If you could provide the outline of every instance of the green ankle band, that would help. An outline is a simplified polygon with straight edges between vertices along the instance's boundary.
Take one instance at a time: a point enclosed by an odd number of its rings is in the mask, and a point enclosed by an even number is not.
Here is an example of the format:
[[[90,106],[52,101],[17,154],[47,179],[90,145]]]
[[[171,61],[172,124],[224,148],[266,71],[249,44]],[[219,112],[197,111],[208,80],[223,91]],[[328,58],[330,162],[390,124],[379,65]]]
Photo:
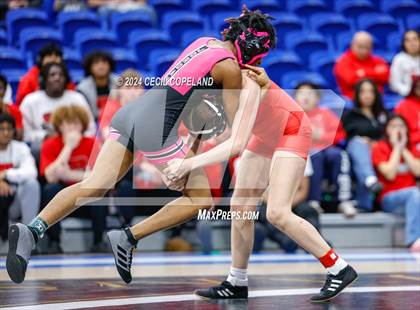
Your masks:
[[[42,238],[45,232],[48,228],[48,224],[39,217],[35,217],[28,226],[32,228],[36,233],[39,238]]]

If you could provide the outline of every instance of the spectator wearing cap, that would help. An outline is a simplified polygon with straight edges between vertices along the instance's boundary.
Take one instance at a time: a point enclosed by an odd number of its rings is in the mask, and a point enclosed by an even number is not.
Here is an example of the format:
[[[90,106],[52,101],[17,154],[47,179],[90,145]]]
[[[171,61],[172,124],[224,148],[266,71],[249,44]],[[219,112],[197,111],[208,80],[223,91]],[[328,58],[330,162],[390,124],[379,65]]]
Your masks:
[[[361,31],[354,34],[351,44],[351,47],[342,55],[338,59],[334,67],[334,74],[342,94],[352,100],[354,95],[355,86],[360,79],[371,79],[377,86],[380,92],[382,92],[384,85],[388,83],[389,75],[389,67],[385,60],[378,56],[372,54],[373,41],[372,37],[368,32]]]
[[[404,33],[403,40],[401,47],[402,51],[397,54],[392,60],[390,78],[390,87],[392,90],[405,97],[410,95],[414,79],[420,78],[420,36],[418,31],[414,30],[409,30]]]
[[[405,242],[413,251],[420,252],[420,190],[416,185],[416,177],[420,177],[420,153],[411,142],[409,138],[407,125],[405,121],[401,116],[396,115],[389,118],[385,128],[385,138],[374,145],[372,151],[372,160],[378,175],[384,187],[379,199],[385,212],[397,212],[403,208],[405,215]]]
[[[9,102],[4,101],[4,95],[7,89],[7,85],[8,85],[6,78],[2,75],[0,75],[0,114],[8,114],[12,116],[14,118],[16,127],[15,134],[14,138],[17,140],[22,140],[23,134],[23,124],[22,115],[19,109],[14,105]]]
[[[55,110],[51,117],[51,123],[57,135],[51,136],[44,141],[42,146],[40,158],[40,176],[46,179],[46,183],[42,192],[42,207],[45,207],[56,194],[64,188],[69,186],[84,179],[92,168],[99,151],[100,145],[94,137],[90,137],[82,136],[88,127],[90,117],[85,108],[79,105],[71,105],[67,106],[62,106]],[[101,206],[90,206],[74,213],[90,217],[93,221],[94,239],[94,246],[91,251],[98,251],[103,250],[102,234],[105,228],[105,218],[107,211],[105,207]],[[60,225],[54,225],[47,233],[49,237],[49,250],[52,254],[61,252],[60,241]]]
[[[49,117],[56,109],[62,106],[77,105],[85,109],[89,117],[89,125],[85,135],[94,136],[96,131],[95,123],[84,96],[77,92],[72,90],[68,90],[64,87],[68,84],[69,76],[66,68],[63,63],[49,63],[42,68],[41,73],[42,82],[41,85],[41,90],[36,91],[26,96],[20,108],[23,116],[24,134],[24,140],[31,144],[32,152],[36,155],[39,153],[40,147],[44,138],[54,133],[49,123]]]
[[[34,158],[32,156],[29,147],[23,142],[17,141],[13,139],[14,133],[16,127],[14,118],[8,114],[0,114],[0,216],[0,235],[3,240],[7,237],[7,228],[9,219],[16,221],[20,218],[22,223],[27,224],[35,217],[39,210],[40,202],[40,187],[37,178],[37,171]]]
[[[40,89],[40,83],[39,79],[40,73],[43,67],[50,63],[63,63],[63,57],[61,49],[56,45],[51,43],[44,46],[38,53],[36,65],[29,69],[29,70],[22,78],[19,83],[16,96],[16,105],[20,106],[23,100],[27,95],[36,91]],[[66,85],[67,89],[75,90],[75,85],[69,78]]]
[[[87,55],[84,60],[84,66],[85,78],[80,81],[76,89],[85,96],[95,119],[97,119],[107,102],[110,91],[116,87],[117,76],[112,73],[115,69],[115,63],[112,57],[109,53],[101,51],[96,51]]]

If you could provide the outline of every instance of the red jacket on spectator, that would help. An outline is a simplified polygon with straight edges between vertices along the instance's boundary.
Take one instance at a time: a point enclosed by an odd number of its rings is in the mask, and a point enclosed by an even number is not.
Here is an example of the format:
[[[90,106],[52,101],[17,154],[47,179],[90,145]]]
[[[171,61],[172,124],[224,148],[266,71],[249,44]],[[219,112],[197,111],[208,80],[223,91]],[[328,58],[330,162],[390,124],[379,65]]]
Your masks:
[[[40,70],[37,66],[33,66],[22,78],[19,83],[16,96],[16,105],[19,106],[26,95],[36,91],[40,88],[39,82],[39,78]],[[76,85],[72,82],[68,82],[67,89],[71,90],[75,90]]]
[[[9,104],[5,104],[4,107],[5,108],[5,112],[11,115],[15,120],[17,129],[22,129],[23,127],[23,120],[22,115],[20,111],[15,105]],[[0,112],[1,114],[1,110],[0,108]]]
[[[353,99],[354,93],[354,87],[359,80],[365,78],[369,78],[376,82],[380,91],[383,92],[383,86],[388,83],[389,75],[390,73],[388,64],[381,57],[370,55],[367,59],[361,60],[356,57],[353,52],[349,48],[343,55],[339,57],[334,67],[334,74],[342,94],[350,99]]]
[[[395,112],[403,117],[407,122],[410,137],[410,141],[415,145],[420,144],[420,99],[414,96],[409,96],[404,99],[399,103],[395,109]]]
[[[384,186],[382,191],[379,196],[379,199],[382,200],[385,195],[390,192],[410,187],[416,185],[416,178],[408,169],[402,158],[401,159],[399,170],[394,180],[391,181],[386,179],[379,171],[377,168],[381,162],[386,162],[389,160],[392,153],[392,146],[387,142],[382,140],[374,144],[372,148],[372,163],[376,169],[379,180]],[[410,148],[408,148],[414,157],[420,158],[420,154],[412,143]]]
[[[95,161],[99,153],[100,145],[97,143],[95,143],[95,137],[82,137],[78,146],[72,151],[68,164],[71,169],[84,170],[88,168],[92,169]],[[44,176],[46,168],[55,161],[60,154],[64,146],[63,140],[62,136],[55,136],[46,139],[43,143],[41,150],[40,157],[40,176]]]
[[[321,135],[319,141],[314,141],[313,138],[312,147],[314,149],[321,150],[333,145],[335,145],[339,143],[346,138],[346,134],[343,127],[341,122],[337,115],[333,113],[330,109],[318,107],[310,111],[306,112],[311,122],[313,131],[314,133],[317,128],[321,130]]]

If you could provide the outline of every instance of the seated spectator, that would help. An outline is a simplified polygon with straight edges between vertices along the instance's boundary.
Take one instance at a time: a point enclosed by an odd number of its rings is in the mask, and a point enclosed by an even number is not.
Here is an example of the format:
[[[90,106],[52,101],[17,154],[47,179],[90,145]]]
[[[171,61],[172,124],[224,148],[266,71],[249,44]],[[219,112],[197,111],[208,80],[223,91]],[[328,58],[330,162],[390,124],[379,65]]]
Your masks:
[[[416,185],[416,177],[420,177],[420,152],[412,145],[408,135],[408,128],[404,119],[400,116],[391,116],[385,128],[386,135],[384,139],[375,144],[372,150],[372,159],[380,180],[384,184],[384,188],[379,198],[381,201],[384,212],[393,212],[403,208],[405,212],[405,242],[413,251],[420,252],[420,190]]]
[[[40,89],[40,83],[39,78],[40,72],[45,65],[52,63],[63,63],[63,57],[61,49],[57,45],[50,43],[41,48],[38,53],[36,65],[29,69],[29,70],[22,78],[19,83],[16,96],[16,105],[20,106],[23,100],[27,95]],[[65,88],[69,89],[74,90],[75,86],[73,82],[71,82],[69,78]]]
[[[312,125],[312,137],[311,158],[313,165],[313,173],[311,177],[309,196],[309,202],[313,207],[322,212],[320,205],[323,193],[322,186],[323,179],[328,179],[334,188],[334,197],[338,204],[338,210],[349,217],[354,216],[357,212],[352,201],[351,188],[350,165],[348,154],[338,144],[342,143],[345,139],[346,135],[339,118],[334,112],[327,108],[318,107],[321,98],[321,94],[317,86],[309,82],[303,82],[296,87],[295,98],[309,117]]]
[[[57,11],[69,12],[72,11],[78,11],[87,9],[86,1],[82,0],[55,0],[54,3],[54,10]]]
[[[98,9],[99,14],[106,18],[114,12],[126,12],[136,10],[141,10],[150,14],[156,22],[156,13],[153,7],[147,4],[147,0],[88,0],[88,4],[90,8],[94,8]]]
[[[395,109],[395,113],[401,115],[406,121],[408,125],[410,140],[413,145],[416,146],[417,150],[420,151],[420,76],[415,78],[415,80],[412,86],[412,89],[408,96],[404,99],[397,105]]]
[[[94,137],[86,137],[82,135],[87,130],[89,122],[89,115],[83,107],[73,105],[68,106],[62,106],[55,110],[51,117],[51,122],[58,135],[46,139],[42,145],[40,160],[40,176],[45,177],[46,183],[42,192],[42,207],[45,207],[52,198],[60,191],[66,187],[82,180],[89,172],[93,165],[99,150],[99,146]],[[94,235],[94,243],[92,251],[100,251],[105,249],[103,242],[102,236],[105,229],[106,208],[102,206],[90,206],[87,208],[82,208],[74,214],[85,215],[92,219]],[[56,223],[47,233],[49,237],[49,251],[53,253],[61,252],[60,241],[60,225]]]
[[[381,93],[385,84],[388,83],[389,73],[389,67],[385,60],[378,56],[372,54],[373,39],[369,33],[362,31],[355,34],[352,40],[350,49],[346,51],[343,55],[339,57],[334,67],[334,73],[336,77],[337,83],[343,95],[353,100],[355,86],[360,79],[370,79],[374,81]]]
[[[0,1],[0,20],[4,19],[6,14],[8,10],[12,10],[24,8],[31,6],[32,7],[37,7],[41,4],[41,0],[2,0],[4,1]]]
[[[284,233],[280,231],[266,220],[266,195],[264,195],[262,205],[259,210],[260,210],[259,220],[256,222],[255,233],[255,239],[253,251],[257,253],[264,249],[264,240],[267,238],[275,242],[287,253],[294,253],[298,249],[298,245]],[[318,230],[320,230],[319,214],[316,209],[310,206],[307,202],[310,184],[310,177],[313,172],[312,168],[311,157],[308,157],[307,163],[302,181],[294,197],[292,212],[308,221]]]
[[[414,30],[409,30],[404,33],[403,40],[401,47],[402,51],[395,56],[392,61],[390,75],[390,88],[402,96],[408,96],[412,89],[413,79],[415,76],[420,77],[420,36],[418,31]]]
[[[76,89],[83,94],[86,98],[93,114],[96,120],[104,108],[111,90],[115,88],[117,77],[112,73],[115,68],[115,63],[110,54],[106,52],[96,51],[87,55],[84,60],[84,66],[85,78],[80,81]]]
[[[0,73],[0,114],[9,114],[14,118],[16,126],[15,135],[14,139],[18,140],[22,140],[23,134],[23,126],[22,115],[19,109],[15,106],[9,102],[5,102],[3,99],[8,85],[6,78],[2,75]]]
[[[110,123],[113,116],[121,107],[138,97],[144,93],[144,87],[142,83],[137,84],[133,83],[125,83],[131,79],[135,80],[142,81],[142,76],[136,70],[129,69],[120,74],[119,79],[123,82],[119,85],[117,85],[116,89],[112,92],[106,105],[102,110],[99,116],[99,127],[103,138],[106,139],[108,136]]]
[[[40,200],[40,187],[37,178],[37,171],[34,159],[31,154],[28,146],[24,143],[19,141],[13,140],[13,136],[16,129],[15,120],[9,114],[0,114],[0,213],[2,216],[0,222],[0,235],[4,240],[7,235],[8,218],[16,222],[20,217],[22,223],[27,224],[35,217],[39,210]],[[7,213],[8,206],[10,208]]]
[[[42,68],[41,73],[42,82],[40,90],[26,96],[20,108],[23,116],[24,136],[25,141],[31,143],[31,148],[34,154],[38,152],[41,144],[45,137],[54,133],[49,124],[49,118],[51,113],[58,108],[62,106],[74,105],[78,105],[86,109],[90,120],[88,129],[85,135],[94,136],[96,130],[94,120],[84,97],[78,92],[71,90],[66,90],[64,86],[68,84],[69,76],[66,67],[61,63],[50,63]]]
[[[371,160],[371,148],[375,141],[381,139],[384,132],[384,125],[386,122],[387,116],[383,106],[382,98],[375,83],[371,80],[365,79],[360,81],[356,84],[354,104],[355,107],[346,113],[343,118],[343,124],[348,138],[347,151],[350,156],[352,164],[352,168],[357,180],[357,184],[356,197],[359,208],[371,211],[373,206],[370,192],[375,193],[379,193],[382,189],[382,184],[378,182]]]

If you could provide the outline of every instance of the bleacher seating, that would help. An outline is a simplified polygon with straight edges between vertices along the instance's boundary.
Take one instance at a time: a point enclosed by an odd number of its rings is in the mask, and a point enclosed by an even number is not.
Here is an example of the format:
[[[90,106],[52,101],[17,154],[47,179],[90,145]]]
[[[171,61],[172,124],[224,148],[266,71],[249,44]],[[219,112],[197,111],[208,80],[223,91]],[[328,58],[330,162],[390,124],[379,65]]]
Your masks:
[[[420,14],[420,10],[419,6],[418,1],[412,0],[400,0],[396,1],[392,0],[383,0],[385,1],[381,1],[381,9],[388,14],[398,18],[404,18],[411,14],[415,13]]]
[[[250,9],[260,9],[276,18],[272,22],[277,31],[278,40],[277,51],[272,51],[263,64],[275,81],[281,83],[283,75],[289,72],[311,72],[320,74],[329,88],[336,89],[332,68],[336,59],[348,46],[355,31],[363,29],[373,34],[375,53],[384,57],[389,63],[400,48],[402,31],[409,28],[420,29],[420,6],[417,0],[384,1],[364,0],[343,1],[339,0],[301,0],[297,1],[259,0],[240,1],[236,0],[206,0],[200,1],[178,0],[148,0],[155,7],[159,23],[155,23],[155,16],[146,11],[136,11],[125,13],[113,13],[108,21],[99,18],[98,14],[93,11],[63,12],[56,14],[51,10],[46,10],[46,4],[40,9],[26,9],[10,11],[6,16],[5,29],[0,28],[0,70],[23,70],[33,64],[38,50],[46,42],[51,41],[59,43],[65,48],[65,62],[77,78],[81,76],[83,56],[91,50],[103,48],[112,52],[116,58],[118,72],[130,66],[158,76],[168,65],[167,61],[173,58],[172,52],[168,57],[150,57],[151,54],[158,55],[158,51],[172,49],[179,50],[184,48],[196,38],[202,36],[220,36],[220,31],[227,27],[226,18],[238,16],[242,3],[246,3]],[[11,50],[12,46],[19,50]]]
[[[63,47],[64,61],[68,68],[73,81],[78,82],[84,77],[83,58],[87,53],[97,49],[105,49],[114,56],[117,74],[128,68],[138,68],[144,78],[161,76],[187,45],[200,36],[220,37],[220,32],[228,26],[224,18],[239,16],[242,2],[252,9],[259,9],[275,17],[273,24],[277,31],[278,43],[277,50],[271,51],[262,64],[272,79],[286,89],[291,89],[303,80],[309,80],[327,89],[337,90],[333,69],[335,61],[344,50],[348,48],[355,31],[366,30],[374,36],[374,52],[390,63],[400,48],[403,32],[407,29],[420,29],[420,5],[418,0],[245,0],[148,0],[157,12],[158,23],[150,13],[142,11],[111,14],[109,21],[102,20],[95,11],[66,12],[55,14],[51,8],[52,0],[44,1],[43,9],[25,9],[10,11],[7,15],[4,25],[0,24],[0,73],[6,76],[15,94],[20,80],[34,61],[39,48],[47,42],[56,42]],[[344,235],[353,234],[351,241],[361,246],[395,246],[395,228],[401,229],[401,222],[390,215],[381,213],[359,214],[354,220],[345,219],[341,214],[323,214],[321,218],[324,233],[328,240],[341,247],[352,246]],[[71,218],[63,222],[63,230],[74,234],[66,237],[76,242],[68,243],[73,250],[86,251],[86,222]],[[402,98],[385,87],[384,101],[386,109],[392,110]],[[146,239],[146,249],[161,250],[161,242],[166,239],[163,232]],[[225,224],[221,224],[215,228],[217,236],[226,236]],[[353,104],[347,99],[344,106],[349,109]],[[215,247],[222,249],[227,249],[227,243]],[[333,99],[324,106],[337,103]]]
[[[87,11],[80,12],[63,12],[58,14],[57,20],[58,26],[63,38],[63,42],[65,46],[71,46],[74,41],[76,31],[85,28],[90,28],[88,29],[96,28],[100,28],[101,24],[98,17],[95,13]]]
[[[119,73],[129,68],[136,68],[137,66],[137,62],[138,62],[136,54],[131,50],[127,50],[124,48],[115,48],[110,50],[111,55],[112,55],[116,65],[116,72]]]
[[[82,64],[82,59],[81,55],[79,51],[75,49],[74,49],[67,48],[63,49],[63,58],[66,65],[69,70],[82,70],[83,62]]]
[[[183,33],[187,30],[204,30],[204,23],[202,17],[198,13],[194,13],[187,11],[180,11],[178,12],[173,12],[165,14],[163,18],[163,27],[170,35],[174,42],[179,43]]]
[[[192,9],[196,12],[197,12],[203,16],[207,16],[212,15],[218,12],[232,10],[233,8],[231,2],[228,0],[203,0],[199,1],[193,1],[192,5]]]
[[[22,57],[22,53],[18,49],[11,47],[6,47],[0,47],[0,70],[9,69],[24,69],[25,67],[24,58]]]
[[[286,47],[290,50],[294,50],[305,63],[307,64],[311,53],[321,50],[327,50],[328,46],[327,41],[324,36],[319,33],[315,32],[299,31],[294,31],[296,32],[291,32],[286,35],[285,40]]]
[[[328,84],[326,80],[318,73],[314,72],[300,71],[292,71],[286,73],[282,76],[281,83],[282,87],[286,89],[294,89],[299,83],[300,82],[304,80],[307,81],[311,81],[317,85],[322,88],[327,88]]]
[[[302,61],[296,53],[292,52],[281,52],[277,51],[272,53],[268,56],[266,60],[264,60],[263,65],[269,74],[272,79],[277,82],[280,83],[283,74],[289,71],[295,71],[303,69],[303,65]]]
[[[62,38],[59,32],[57,32],[54,28],[46,27],[31,27],[23,29],[20,33],[20,46],[22,50],[27,51],[31,51],[32,55],[36,55],[40,49],[44,46],[49,43],[54,43],[60,46],[62,42]]]
[[[131,32],[128,39],[128,43],[131,48],[133,48],[137,55],[139,62],[139,68],[144,70],[148,69],[148,65],[147,61],[149,57],[150,52],[157,49],[172,48],[173,46],[172,40],[168,34],[161,31],[153,31],[145,32],[136,30],[136,31]]]
[[[35,9],[25,8],[26,9],[14,10],[8,12],[6,18],[6,23],[8,31],[9,44],[17,46],[19,43],[19,35],[22,29],[27,28],[41,26],[48,26],[48,17],[46,13],[40,10]]]
[[[102,49],[106,50],[117,47],[117,39],[115,34],[110,32],[105,31],[95,28],[84,28],[78,30],[75,35],[75,45],[83,55],[93,51]]]
[[[112,31],[116,33],[119,43],[126,46],[127,39],[131,31],[143,29],[145,31],[155,27],[153,19],[151,15],[143,11],[132,11],[134,12],[120,13],[113,13],[111,17],[111,27]]]

